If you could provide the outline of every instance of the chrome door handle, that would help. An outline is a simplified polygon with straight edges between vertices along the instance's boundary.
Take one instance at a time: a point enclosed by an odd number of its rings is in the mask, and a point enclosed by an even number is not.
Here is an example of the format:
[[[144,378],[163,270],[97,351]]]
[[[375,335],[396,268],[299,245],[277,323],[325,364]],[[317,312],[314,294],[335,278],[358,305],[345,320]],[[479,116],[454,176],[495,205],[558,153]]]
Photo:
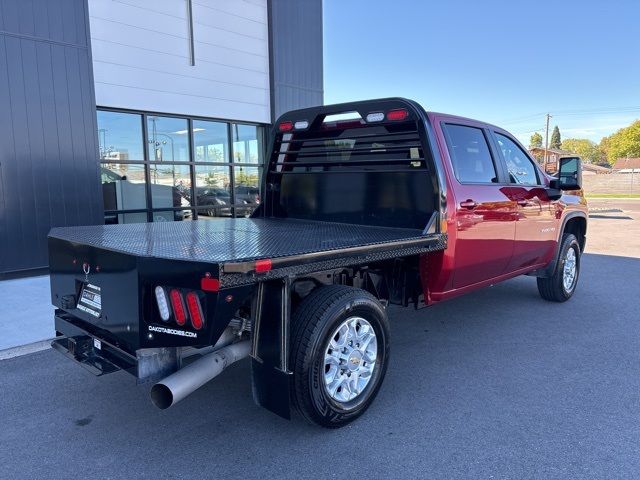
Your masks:
[[[460,203],[460,207],[468,209],[473,209],[477,207],[478,205],[479,204],[475,201],[470,199],[467,199],[467,200]]]

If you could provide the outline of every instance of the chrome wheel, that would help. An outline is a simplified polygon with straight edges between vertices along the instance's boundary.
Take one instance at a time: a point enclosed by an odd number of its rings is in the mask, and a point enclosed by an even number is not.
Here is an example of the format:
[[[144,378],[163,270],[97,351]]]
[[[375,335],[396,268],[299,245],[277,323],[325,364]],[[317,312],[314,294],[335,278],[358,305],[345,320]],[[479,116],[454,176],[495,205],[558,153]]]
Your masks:
[[[348,402],[353,400],[361,394],[371,379],[376,366],[377,350],[377,339],[375,331],[368,321],[360,317],[349,317],[333,333],[325,350],[324,363],[324,383],[326,392],[331,398],[340,402]]]
[[[565,257],[563,272],[563,284],[565,291],[570,292],[574,286],[577,273],[577,260],[576,253],[574,248],[569,248]]]

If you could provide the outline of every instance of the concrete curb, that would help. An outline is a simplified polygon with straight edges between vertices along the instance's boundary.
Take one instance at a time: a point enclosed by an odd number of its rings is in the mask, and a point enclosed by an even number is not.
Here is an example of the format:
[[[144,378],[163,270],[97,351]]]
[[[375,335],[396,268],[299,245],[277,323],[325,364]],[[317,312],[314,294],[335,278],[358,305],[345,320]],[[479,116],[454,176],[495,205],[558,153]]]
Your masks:
[[[46,350],[51,348],[51,342],[53,338],[44,340],[28,344],[15,347],[8,348],[0,351],[0,361],[9,359],[17,357]]]

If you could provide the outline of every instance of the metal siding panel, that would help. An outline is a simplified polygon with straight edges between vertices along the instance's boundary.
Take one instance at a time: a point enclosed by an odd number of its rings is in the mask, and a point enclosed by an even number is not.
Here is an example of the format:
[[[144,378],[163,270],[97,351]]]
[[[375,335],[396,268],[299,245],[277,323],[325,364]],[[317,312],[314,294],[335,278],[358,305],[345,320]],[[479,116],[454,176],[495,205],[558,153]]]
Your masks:
[[[103,200],[98,161],[99,155],[97,147],[97,122],[95,104],[95,97],[91,72],[91,61],[88,55],[78,55],[78,65],[81,90],[81,97],[80,101],[82,109],[78,114],[77,120],[84,126],[82,139],[84,148],[83,153],[84,162],[83,169],[86,185],[90,192],[85,199],[86,210],[83,224],[104,223],[103,210]],[[94,192],[101,192],[96,196]]]
[[[50,223],[51,227],[66,225],[66,208],[64,200],[61,164],[56,113],[55,94],[52,87],[53,81],[51,44],[38,43],[36,51],[38,66],[38,82],[40,86],[40,97],[42,109],[43,134],[46,154],[44,158],[46,177],[48,181]]]
[[[50,33],[48,20],[47,15],[47,4],[51,3],[46,0],[33,0],[33,11],[34,35],[38,37],[45,38],[50,38]]]
[[[2,3],[3,30],[12,33],[19,33],[19,13],[18,8],[19,2],[15,0],[0,0]]]
[[[10,222],[12,218],[8,213],[8,205],[5,200],[7,193],[4,187],[12,171],[15,167],[14,157],[15,153],[13,142],[13,131],[10,105],[11,101],[9,91],[8,73],[7,69],[8,65],[5,50],[5,41],[3,36],[0,36],[0,104],[5,107],[0,109],[0,271],[7,269],[7,265],[9,249],[9,235],[12,230],[13,226]]]
[[[30,202],[27,206],[28,210],[21,212],[26,219],[32,218],[25,235],[33,245],[32,254],[29,260],[43,266],[47,264],[46,249],[46,236],[48,232],[50,223],[48,185],[48,179],[43,175],[46,160],[43,133],[42,110],[40,101],[38,72],[36,50],[37,41],[21,40],[22,60],[22,71],[24,84],[26,124],[23,134],[29,146],[28,162],[29,170],[25,174],[24,182],[29,182],[33,192],[31,196]]]
[[[288,110],[323,104],[322,54],[322,0],[272,0],[269,5],[271,10],[271,32],[273,95],[274,109],[276,117]]]
[[[0,273],[42,267],[47,265],[46,237],[50,227],[102,222],[102,200],[98,172],[95,103],[90,55],[88,48],[88,18],[85,0],[61,0],[54,2],[43,0],[0,0],[1,30],[10,31],[11,35],[0,35],[0,118]]]
[[[49,33],[49,38],[54,41],[64,41],[65,29],[63,23],[63,10],[55,3],[45,0],[45,9],[47,17],[48,26],[50,34]]]
[[[34,219],[28,214],[35,210],[29,143],[27,132],[26,97],[22,67],[21,39],[13,37],[6,37],[5,42],[7,57],[9,64],[8,72],[9,86],[9,93],[11,97],[11,109],[13,129],[15,175],[7,179],[4,187],[7,197],[12,200],[9,209],[16,217],[13,224],[17,234],[9,233],[9,251],[15,251],[19,248],[34,249],[36,244],[31,236]],[[22,259],[13,259],[17,264],[18,268],[22,268]]]
[[[33,0],[20,0],[18,7],[18,15],[19,23],[18,30],[21,34],[34,36],[35,34],[34,15]]]

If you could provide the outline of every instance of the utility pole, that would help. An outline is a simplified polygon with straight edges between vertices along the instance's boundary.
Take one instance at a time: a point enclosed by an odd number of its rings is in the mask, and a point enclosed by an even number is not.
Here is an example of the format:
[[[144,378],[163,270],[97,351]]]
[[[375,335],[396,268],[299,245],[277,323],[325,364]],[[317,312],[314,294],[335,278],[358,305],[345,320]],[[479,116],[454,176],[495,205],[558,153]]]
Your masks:
[[[546,115],[546,125],[545,142],[544,163],[543,168],[546,173],[547,169],[547,159],[548,149],[549,127],[549,123],[551,117],[552,117],[548,112]]]

